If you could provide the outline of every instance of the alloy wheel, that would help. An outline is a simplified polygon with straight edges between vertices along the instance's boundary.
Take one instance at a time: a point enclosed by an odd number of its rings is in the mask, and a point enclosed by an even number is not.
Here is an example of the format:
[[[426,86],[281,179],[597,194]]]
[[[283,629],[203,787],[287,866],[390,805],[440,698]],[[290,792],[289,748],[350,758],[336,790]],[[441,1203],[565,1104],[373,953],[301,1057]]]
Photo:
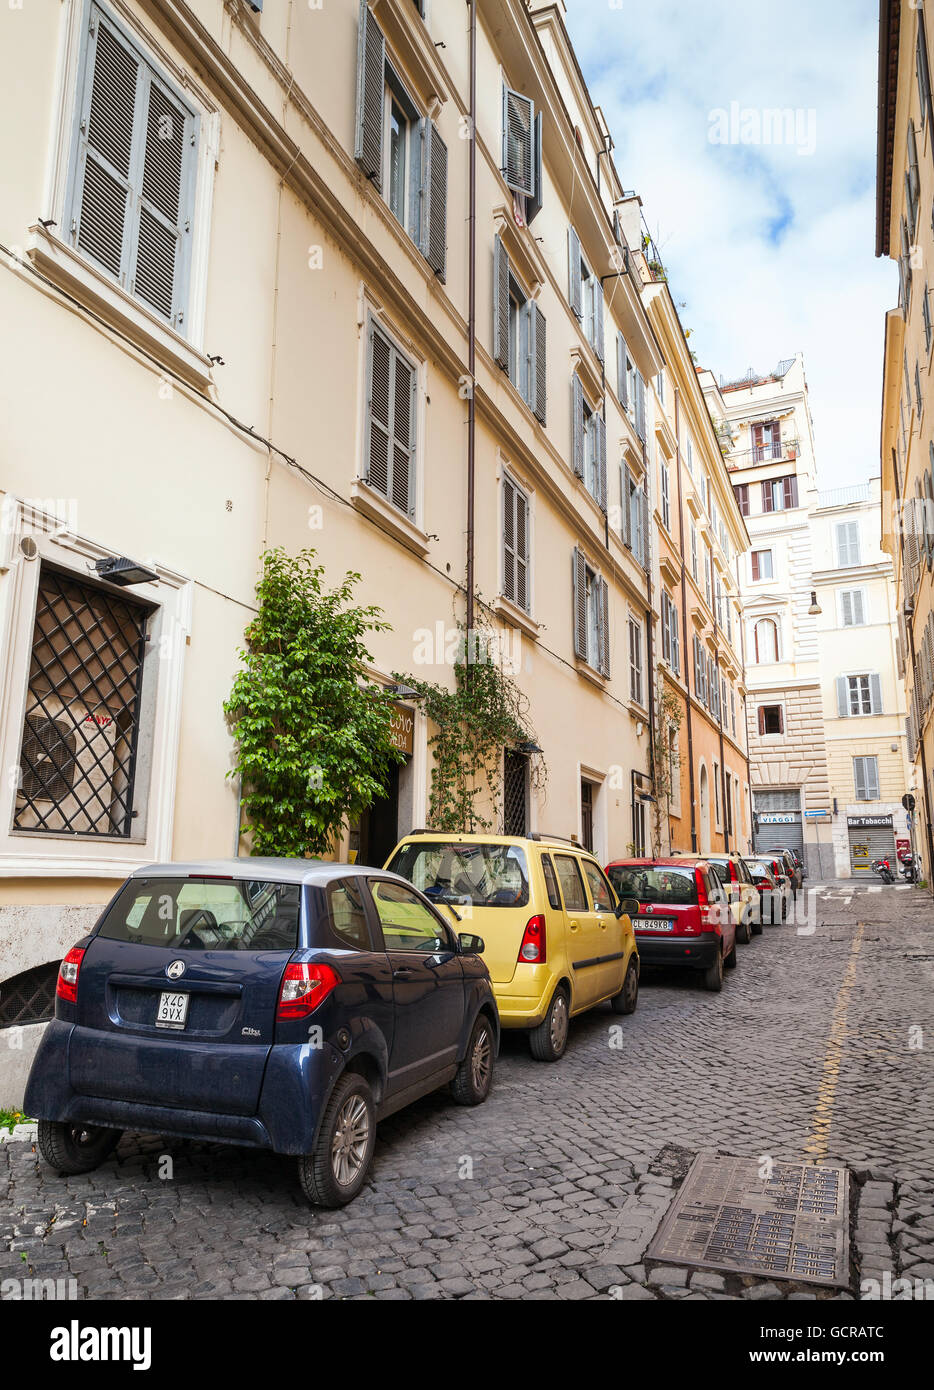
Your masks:
[[[550,1033],[552,1045],[556,1052],[560,1052],[565,1045],[568,1031],[568,1013],[567,1002],[563,993],[559,993],[556,997],[552,1010]]]
[[[370,1120],[367,1107],[361,1095],[352,1094],[345,1101],[338,1114],[332,1144],[332,1168],[337,1181],[344,1186],[348,1186],[355,1180],[364,1164],[370,1135]]]
[[[471,1059],[471,1074],[474,1087],[478,1093],[484,1092],[489,1082],[492,1064],[492,1049],[490,1035],[488,1030],[485,1026],[478,1034],[475,1041]]]

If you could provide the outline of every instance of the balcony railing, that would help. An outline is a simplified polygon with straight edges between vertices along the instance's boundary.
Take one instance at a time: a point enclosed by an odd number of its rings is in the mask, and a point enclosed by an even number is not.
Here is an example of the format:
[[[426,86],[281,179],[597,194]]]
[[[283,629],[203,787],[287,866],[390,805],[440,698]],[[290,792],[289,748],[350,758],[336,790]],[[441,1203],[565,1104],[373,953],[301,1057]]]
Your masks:
[[[726,456],[727,469],[731,471],[740,468],[777,462],[794,462],[798,455],[798,440],[783,440],[779,446],[770,443],[743,450],[730,450]]]
[[[853,504],[868,501],[870,497],[870,483],[862,483],[846,487],[818,492],[818,507],[833,507]]]

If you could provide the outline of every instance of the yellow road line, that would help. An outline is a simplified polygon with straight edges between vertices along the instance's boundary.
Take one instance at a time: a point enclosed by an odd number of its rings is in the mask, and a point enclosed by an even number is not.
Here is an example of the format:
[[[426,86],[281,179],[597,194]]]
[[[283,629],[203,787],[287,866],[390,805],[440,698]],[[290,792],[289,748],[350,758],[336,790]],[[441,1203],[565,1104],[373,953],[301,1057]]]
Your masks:
[[[820,1162],[826,1159],[828,1151],[828,1141],[842,1056],[842,1050],[848,1030],[847,1023],[849,996],[855,982],[858,958],[861,948],[865,924],[858,923],[846,969],[835,1001],[817,1100],[810,1124],[808,1137],[803,1150]]]

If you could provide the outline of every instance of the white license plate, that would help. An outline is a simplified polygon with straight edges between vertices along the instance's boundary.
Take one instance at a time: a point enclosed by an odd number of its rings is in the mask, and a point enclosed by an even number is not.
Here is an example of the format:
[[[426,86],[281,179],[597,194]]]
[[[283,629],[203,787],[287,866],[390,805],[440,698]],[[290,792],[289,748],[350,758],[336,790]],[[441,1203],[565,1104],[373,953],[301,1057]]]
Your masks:
[[[673,919],[665,919],[661,918],[653,919],[637,918],[633,928],[637,931],[666,932],[673,931],[674,923]]]
[[[185,1029],[190,997],[190,992],[169,992],[161,992],[155,1024],[156,1028]]]

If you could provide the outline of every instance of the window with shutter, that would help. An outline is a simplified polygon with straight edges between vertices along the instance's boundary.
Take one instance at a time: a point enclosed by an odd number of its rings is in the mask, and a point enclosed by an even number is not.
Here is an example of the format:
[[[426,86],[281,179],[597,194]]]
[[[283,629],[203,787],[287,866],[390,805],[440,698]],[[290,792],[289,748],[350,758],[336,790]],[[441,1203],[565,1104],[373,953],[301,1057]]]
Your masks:
[[[571,385],[572,391],[572,439],[571,443],[572,465],[574,473],[580,478],[584,478],[585,460],[585,419],[583,386],[576,372],[572,377]]]
[[[569,303],[572,311],[578,319],[583,319],[583,289],[581,247],[578,235],[572,226],[568,228],[569,274]]]
[[[572,557],[572,597],[573,619],[573,650],[576,658],[586,661],[588,650],[588,620],[587,603],[588,597],[587,566],[583,552],[575,546]]]
[[[494,240],[493,317],[493,354],[495,362],[504,370],[509,371],[510,284],[510,267],[508,254],[501,238],[497,235]]]
[[[178,90],[163,77],[123,31],[94,3],[90,8],[89,35],[79,81],[75,140],[64,218],[66,235],[73,245],[166,322],[185,332],[194,202],[194,180],[200,120]]]
[[[428,138],[427,205],[425,220],[427,231],[420,248],[432,269],[441,281],[445,281],[446,265],[446,208],[447,186],[447,148],[434,123],[428,121],[429,134]]]
[[[506,475],[503,482],[503,588],[504,596],[526,612],[530,611],[530,598],[528,572],[529,535],[529,509],[527,495],[512,478]]]
[[[355,147],[354,157],[367,177],[372,180],[378,191],[382,193],[383,163],[382,151],[384,116],[385,64],[385,40],[381,29],[369,10],[367,0],[361,0],[358,39]]]
[[[606,437],[606,427],[604,419],[600,415],[595,413],[592,421],[594,437],[595,467],[595,478],[596,488],[594,496],[604,513],[606,513],[608,501],[607,494]]]
[[[530,306],[531,312],[530,326],[532,343],[532,369],[531,373],[532,387],[530,403],[537,419],[544,425],[547,421],[547,365],[546,322],[545,317],[538,305],[534,304]]]
[[[416,370],[371,320],[369,327],[367,435],[366,448],[367,469],[365,481],[407,515],[414,516],[415,414]]]
[[[855,795],[857,800],[879,800],[879,791],[878,761],[877,757],[862,756],[853,758]]]
[[[864,625],[866,621],[864,591],[860,589],[840,591],[840,616],[841,626],[847,627]]]
[[[670,498],[669,491],[670,485],[668,468],[664,461],[660,460],[659,465],[661,489],[661,507],[662,521],[666,530],[670,530]]]
[[[645,398],[644,380],[638,369],[634,369],[635,405],[635,426],[637,435],[644,444],[646,438]]]
[[[599,618],[599,642],[600,646],[598,670],[606,677],[610,676],[609,623],[609,593],[607,580],[601,577],[597,583],[596,590]]]
[[[502,169],[505,182],[516,193],[530,197],[535,194],[535,135],[536,127],[534,103],[528,98],[505,86],[503,96],[503,142]]]
[[[630,669],[630,696],[637,703],[642,704],[642,637],[641,626],[631,616],[628,623],[629,635]]]
[[[627,349],[622,333],[617,333],[617,397],[624,410],[628,408],[629,402],[628,381],[629,365]]]

